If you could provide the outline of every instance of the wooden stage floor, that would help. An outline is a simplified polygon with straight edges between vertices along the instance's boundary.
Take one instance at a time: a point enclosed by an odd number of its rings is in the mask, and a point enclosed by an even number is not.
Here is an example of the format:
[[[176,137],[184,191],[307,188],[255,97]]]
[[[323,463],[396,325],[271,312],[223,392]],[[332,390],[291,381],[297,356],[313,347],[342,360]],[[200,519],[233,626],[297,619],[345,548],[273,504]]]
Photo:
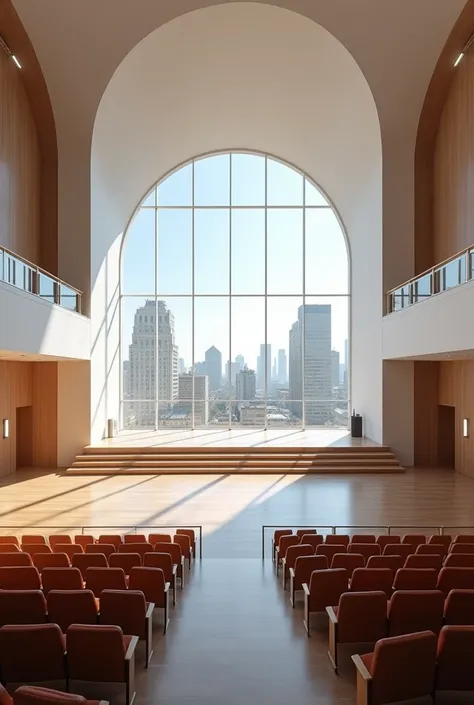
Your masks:
[[[204,557],[194,565],[176,608],[172,609],[168,635],[162,636],[158,623],[154,632],[154,653],[149,669],[144,671],[142,646],[137,653],[137,705],[240,705],[257,701],[263,705],[356,705],[355,674],[348,654],[344,650],[340,676],[334,675],[327,656],[327,623],[324,616],[314,621],[312,638],[308,639],[303,628],[301,601],[294,611],[273,573],[271,561],[260,561],[261,524],[377,525],[398,524],[426,527],[433,526],[474,525],[474,481],[449,470],[408,470],[403,475],[337,476],[312,475],[232,476],[115,476],[96,478],[70,476],[56,472],[19,471],[16,476],[2,478],[0,485],[1,526],[38,527],[57,526],[56,532],[71,525],[202,524],[204,533]],[[112,705],[122,705],[124,700],[112,695],[109,686],[89,686],[86,693],[112,701]]]

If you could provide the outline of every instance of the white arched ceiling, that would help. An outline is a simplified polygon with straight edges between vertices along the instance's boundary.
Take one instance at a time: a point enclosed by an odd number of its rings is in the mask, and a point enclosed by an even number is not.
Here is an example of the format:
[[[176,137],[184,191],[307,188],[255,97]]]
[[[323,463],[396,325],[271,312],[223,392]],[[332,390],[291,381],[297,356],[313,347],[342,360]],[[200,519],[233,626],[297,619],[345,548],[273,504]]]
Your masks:
[[[118,310],[117,306],[120,236],[140,199],[155,181],[178,164],[202,153],[239,148],[270,153],[298,167],[322,187],[336,206],[347,232],[352,256],[352,317],[353,399],[358,409],[366,415],[366,434],[381,441],[382,427],[381,411],[382,215],[382,154],[379,122],[375,103],[363,73],[347,50],[325,29],[301,15],[268,5],[252,3],[230,3],[183,15],[148,35],[131,51],[114,74],[102,98],[94,126],[91,167],[91,267],[93,339],[92,372],[92,408],[94,437],[102,435],[107,417],[117,417],[118,393]]]

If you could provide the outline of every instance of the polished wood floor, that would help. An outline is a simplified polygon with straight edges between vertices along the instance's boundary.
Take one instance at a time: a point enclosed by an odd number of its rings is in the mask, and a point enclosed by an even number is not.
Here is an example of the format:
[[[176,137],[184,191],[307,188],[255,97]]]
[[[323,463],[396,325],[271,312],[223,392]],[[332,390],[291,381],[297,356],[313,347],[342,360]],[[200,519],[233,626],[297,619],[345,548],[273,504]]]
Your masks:
[[[372,525],[436,526],[474,526],[474,480],[447,470],[409,470],[405,475],[371,476],[171,476],[86,478],[53,473],[20,472],[0,484],[0,525],[15,527],[57,527],[57,531],[75,525],[116,526],[143,524],[203,524],[205,556],[193,566],[188,583],[172,613],[168,634],[163,638],[157,623],[154,638],[154,654],[148,671],[143,670],[141,647],[137,659],[137,705],[239,705],[252,702],[276,705],[355,705],[355,678],[348,650],[343,661],[340,677],[333,674],[327,655],[327,626],[324,617],[315,620],[312,637],[308,640],[303,629],[301,607],[294,610],[273,573],[271,561],[260,560],[261,524]],[[121,704],[122,699],[111,697],[110,687],[94,686],[93,694]]]

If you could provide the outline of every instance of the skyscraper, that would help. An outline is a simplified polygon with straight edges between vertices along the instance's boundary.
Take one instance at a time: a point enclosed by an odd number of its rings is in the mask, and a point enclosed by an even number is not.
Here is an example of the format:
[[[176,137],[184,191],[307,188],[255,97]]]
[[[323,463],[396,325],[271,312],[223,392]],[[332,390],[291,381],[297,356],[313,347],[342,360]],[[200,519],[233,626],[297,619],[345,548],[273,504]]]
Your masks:
[[[290,386],[289,395],[291,400],[301,400],[303,369],[304,377],[305,420],[307,425],[323,425],[331,419],[332,400],[331,371],[331,305],[307,305],[298,307],[298,319],[293,325],[290,331],[290,362],[289,366],[290,376]],[[295,413],[295,408],[292,404]]]
[[[245,401],[254,399],[256,394],[256,380],[255,371],[244,367],[236,376],[236,399],[239,401]]]
[[[270,382],[271,372],[271,344],[260,344],[260,354],[257,359],[257,389],[265,389],[265,355],[266,357],[266,362],[267,378]]]
[[[206,371],[209,383],[209,391],[213,391],[217,390],[221,387],[222,369],[222,354],[215,346],[211,346],[205,353]]]
[[[272,381],[276,381],[277,379],[277,361],[276,356],[273,360],[272,371],[271,377]]]
[[[245,363],[244,357],[240,354],[235,357],[235,362],[236,364],[237,362],[239,371],[244,369]]]
[[[339,352],[335,350],[331,350],[331,384],[332,388],[340,386],[340,356]]]
[[[278,381],[283,384],[287,384],[287,358],[285,349],[278,349]]]
[[[194,421],[193,426],[203,426],[208,424],[209,395],[208,390],[208,377],[205,375],[194,375]],[[188,415],[192,414],[193,376],[190,374],[179,375],[179,404],[180,410],[184,410]]]
[[[183,374],[185,374],[185,363],[184,358],[178,358],[178,371],[180,375]]]
[[[240,370],[238,362],[233,362],[227,361],[226,366],[225,373],[227,382],[231,387],[235,387],[236,380],[236,376]]]

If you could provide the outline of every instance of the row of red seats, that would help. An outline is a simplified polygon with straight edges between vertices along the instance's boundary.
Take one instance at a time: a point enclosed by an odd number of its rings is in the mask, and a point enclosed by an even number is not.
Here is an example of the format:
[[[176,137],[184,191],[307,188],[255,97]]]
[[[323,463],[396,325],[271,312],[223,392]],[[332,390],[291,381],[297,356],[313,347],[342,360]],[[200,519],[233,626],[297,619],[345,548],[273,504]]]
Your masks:
[[[0,705],[109,705],[108,701],[89,700],[79,695],[36,686],[21,686],[14,691],[13,696],[10,696],[7,690],[0,684]]]
[[[472,666],[472,655],[474,648],[474,626],[447,626],[442,629],[439,638],[432,632],[425,631],[410,635],[382,639],[377,642],[372,653],[352,657],[357,669],[357,704],[362,705],[411,701],[416,702],[431,702],[434,694],[437,702],[453,702],[452,697],[456,696],[455,702],[472,702],[472,693],[474,689],[474,670]]]
[[[388,636],[396,636],[428,630],[438,634],[444,625],[467,625],[474,626],[474,591],[452,590],[446,599],[441,591],[425,591],[421,592],[403,591],[396,591],[388,602],[385,592],[346,592],[341,594],[337,606],[326,606],[329,618],[329,656],[336,673],[338,666],[338,644],[373,643]]]
[[[11,683],[38,683],[56,681],[64,681],[68,690],[70,680],[111,683],[124,683],[126,692],[126,705],[131,705],[135,694],[134,689],[135,651],[138,641],[138,636],[125,635],[120,627],[115,625],[96,625],[74,624],[69,627],[65,636],[58,625],[49,623],[34,625],[8,625],[0,628],[0,659],[2,682],[6,686]]]
[[[45,598],[41,590],[7,591],[0,591],[0,627],[7,625],[27,625],[51,623],[59,626],[62,632],[66,633],[71,624],[86,624],[91,625],[102,624],[119,626],[125,634],[134,635],[145,642],[145,666],[147,667],[152,654],[152,619],[155,607],[164,608],[165,633],[168,622],[167,604],[162,601],[157,604],[147,599],[143,591],[130,589],[116,590],[104,589],[100,595],[100,601],[96,599],[93,591],[89,589],[79,590],[51,590]]]

